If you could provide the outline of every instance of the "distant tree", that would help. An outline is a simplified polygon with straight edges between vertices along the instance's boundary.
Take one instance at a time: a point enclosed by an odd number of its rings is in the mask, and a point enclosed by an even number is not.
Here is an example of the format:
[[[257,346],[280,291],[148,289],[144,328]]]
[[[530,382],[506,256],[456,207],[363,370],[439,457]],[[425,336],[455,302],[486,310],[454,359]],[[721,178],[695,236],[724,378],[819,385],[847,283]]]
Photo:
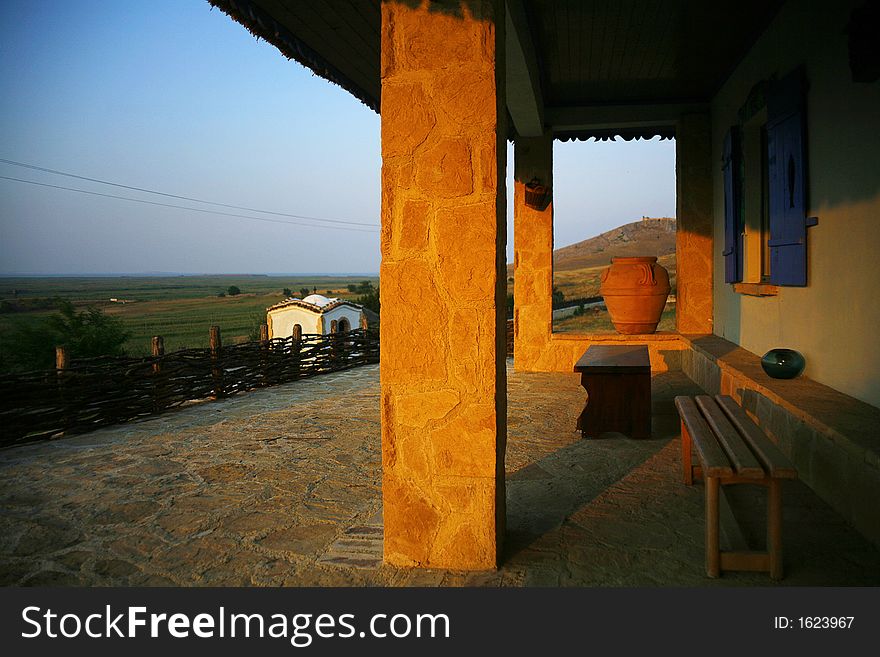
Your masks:
[[[348,291],[355,294],[359,293],[359,286],[355,284],[349,284],[347,287]]]
[[[303,298],[309,295],[310,291],[308,287],[304,287],[300,289],[300,293]]]
[[[119,318],[106,315],[99,309],[90,306],[78,313],[70,301],[61,301],[60,312],[35,323],[21,324],[11,330],[6,341],[10,348],[3,364],[4,369],[26,370],[52,368],[54,364],[56,346],[66,346],[71,359],[90,358],[100,356],[125,356],[124,345],[130,335]]]
[[[293,296],[293,291],[289,288],[284,288],[282,292],[285,298],[289,298]]]
[[[369,309],[378,314],[380,314],[380,297],[379,288],[372,288],[372,285],[369,292],[356,298],[354,301],[365,308]]]
[[[234,285],[230,285],[227,289],[226,291],[229,296],[235,296],[241,293],[241,292],[240,288]]]
[[[222,298],[226,296],[226,292],[225,291],[221,291],[217,293],[217,297],[218,297]]]

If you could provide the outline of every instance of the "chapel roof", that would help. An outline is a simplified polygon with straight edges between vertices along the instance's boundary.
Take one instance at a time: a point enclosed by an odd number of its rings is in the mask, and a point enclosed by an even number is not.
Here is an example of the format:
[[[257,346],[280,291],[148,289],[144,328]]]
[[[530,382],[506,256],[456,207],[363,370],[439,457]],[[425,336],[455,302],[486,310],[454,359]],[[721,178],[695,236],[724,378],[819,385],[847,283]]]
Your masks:
[[[360,305],[346,300],[335,298],[328,298],[322,295],[314,294],[308,296],[303,299],[295,298],[289,298],[279,303],[273,305],[267,308],[267,312],[270,312],[286,308],[294,307],[309,311],[318,314],[323,314],[341,306],[347,306],[359,311],[363,309]]]

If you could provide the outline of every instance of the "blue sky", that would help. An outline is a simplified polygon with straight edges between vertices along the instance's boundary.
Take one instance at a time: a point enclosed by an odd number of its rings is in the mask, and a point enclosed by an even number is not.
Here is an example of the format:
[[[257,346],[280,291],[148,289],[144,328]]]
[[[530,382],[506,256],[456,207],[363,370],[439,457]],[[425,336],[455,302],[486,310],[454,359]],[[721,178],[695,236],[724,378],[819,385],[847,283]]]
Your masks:
[[[203,0],[169,0],[144,2],[101,0],[5,0],[0,11],[0,158],[178,195],[267,210],[378,225],[380,201],[380,117],[344,91],[289,60]],[[167,272],[210,273],[378,272],[379,232],[354,232],[220,216],[99,197],[0,179],[0,273],[54,273],[58,274]],[[572,243],[645,215],[657,216],[674,214],[674,143],[654,142],[555,144],[556,244]],[[310,224],[299,219],[205,206],[43,173],[0,163],[0,175],[115,195]]]

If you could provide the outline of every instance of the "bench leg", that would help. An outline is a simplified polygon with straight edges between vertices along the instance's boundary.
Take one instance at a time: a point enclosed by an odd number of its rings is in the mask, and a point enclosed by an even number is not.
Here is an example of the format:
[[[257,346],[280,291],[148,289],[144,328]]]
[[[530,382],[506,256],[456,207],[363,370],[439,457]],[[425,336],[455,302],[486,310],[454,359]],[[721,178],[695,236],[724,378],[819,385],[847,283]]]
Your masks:
[[[705,481],[705,498],[706,532],[705,546],[706,552],[706,571],[708,577],[717,578],[720,574],[720,552],[719,529],[719,494],[720,482],[719,478],[706,476]]]
[[[767,524],[767,544],[769,556],[771,579],[778,580],[783,578],[781,513],[782,499],[781,480],[772,477],[769,482],[768,493]]]
[[[692,439],[683,421],[681,424],[681,452],[683,471],[683,480],[685,485],[693,485],[692,452]]]

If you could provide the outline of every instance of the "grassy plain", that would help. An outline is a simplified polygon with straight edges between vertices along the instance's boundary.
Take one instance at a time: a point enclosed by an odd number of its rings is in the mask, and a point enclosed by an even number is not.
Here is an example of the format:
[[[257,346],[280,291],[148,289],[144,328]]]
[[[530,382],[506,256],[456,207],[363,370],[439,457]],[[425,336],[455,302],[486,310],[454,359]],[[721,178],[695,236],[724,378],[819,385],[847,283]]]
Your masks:
[[[607,333],[616,333],[609,314],[605,308],[593,307],[585,309],[582,315],[553,320],[552,328],[553,332],[560,332],[584,334]],[[661,316],[656,331],[675,331],[675,305],[668,303]]]
[[[125,349],[132,355],[149,354],[152,335],[163,335],[166,351],[208,346],[209,326],[219,325],[224,342],[231,343],[247,340],[265,318],[266,307],[284,300],[283,289],[290,288],[297,297],[303,287],[321,294],[353,299],[356,295],[349,293],[347,285],[369,280],[377,287],[379,277],[361,276],[338,277],[322,276],[203,275],[191,276],[50,277],[0,278],[0,300],[14,301],[23,299],[61,297],[83,307],[91,305],[120,318],[131,335]],[[0,314],[0,350],[13,348],[7,338],[17,324],[38,322],[55,311],[49,310]],[[242,293],[234,296],[217,296],[231,285],[237,286]]]

